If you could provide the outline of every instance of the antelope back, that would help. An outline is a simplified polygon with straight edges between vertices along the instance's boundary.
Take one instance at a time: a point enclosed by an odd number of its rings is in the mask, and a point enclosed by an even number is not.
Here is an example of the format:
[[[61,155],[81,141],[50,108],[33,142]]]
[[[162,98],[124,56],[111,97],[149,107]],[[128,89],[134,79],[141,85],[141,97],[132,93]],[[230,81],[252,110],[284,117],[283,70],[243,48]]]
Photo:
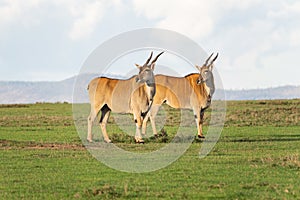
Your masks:
[[[155,59],[150,63],[153,54],[152,52],[146,63],[142,66],[136,64],[139,70],[138,75],[131,78],[127,80],[113,79],[105,77],[100,77],[92,80],[88,86],[89,92],[90,101],[92,106],[97,112],[106,104],[111,110],[115,112],[126,113],[131,113],[134,106],[141,108],[148,104],[149,100],[154,98],[155,92],[155,81],[153,72],[156,60],[163,52],[157,55]]]

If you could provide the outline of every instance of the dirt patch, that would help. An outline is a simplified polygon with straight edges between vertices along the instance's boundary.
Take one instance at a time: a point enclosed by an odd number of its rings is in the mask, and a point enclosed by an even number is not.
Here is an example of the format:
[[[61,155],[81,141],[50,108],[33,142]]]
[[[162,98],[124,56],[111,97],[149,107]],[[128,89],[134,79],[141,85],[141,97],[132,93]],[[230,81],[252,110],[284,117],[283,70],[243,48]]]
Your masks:
[[[58,143],[40,143],[32,141],[20,141],[4,140],[0,140],[0,149],[45,149],[64,150],[85,150],[85,147],[81,144],[76,144]]]
[[[26,108],[30,106],[27,104],[0,104],[0,108]]]
[[[34,146],[25,147],[25,148],[30,149],[52,149],[61,150],[65,149],[72,150],[84,150],[85,148],[85,147],[81,145],[71,144],[59,144],[46,143],[42,144]]]

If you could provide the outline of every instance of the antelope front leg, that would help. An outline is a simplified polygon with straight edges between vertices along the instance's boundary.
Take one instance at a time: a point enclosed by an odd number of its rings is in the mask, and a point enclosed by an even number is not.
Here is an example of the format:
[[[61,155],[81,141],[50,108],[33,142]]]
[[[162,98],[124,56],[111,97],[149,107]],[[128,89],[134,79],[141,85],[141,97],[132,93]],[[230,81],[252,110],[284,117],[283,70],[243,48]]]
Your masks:
[[[145,136],[146,136],[147,125],[147,121],[148,121],[150,116],[148,115],[150,115],[149,112],[148,113],[143,120],[142,127],[142,135]]]
[[[196,124],[197,124],[198,136],[198,138],[205,138],[202,132],[202,128],[204,115],[204,111],[202,110],[198,111],[194,111]]]
[[[205,137],[202,132],[203,132],[203,128],[204,116],[204,110],[201,109],[200,113],[199,117],[200,116],[199,120],[198,131],[198,138],[205,138]]]
[[[159,110],[160,106],[154,105],[153,104],[151,109],[143,120],[142,133],[144,135],[146,135],[147,123],[148,119],[150,118],[151,125],[154,137],[155,136],[157,136],[157,131],[156,127],[155,118]]]
[[[154,137],[155,136],[158,136],[156,127],[155,118],[156,117],[150,116],[150,120],[153,132]]]
[[[155,119],[160,107],[159,105],[153,105],[151,109],[150,115],[150,119],[153,132],[153,135],[156,136],[158,135],[157,132],[156,126]]]
[[[152,113],[150,114],[149,112],[146,117],[143,120],[142,131],[142,135],[145,136],[146,136],[147,124],[147,123],[150,117],[151,126],[153,131],[153,135],[156,136],[157,136],[157,132],[155,120],[155,116],[152,115]]]
[[[141,116],[137,115],[137,116],[135,115],[136,130],[135,139],[136,143],[144,143],[144,139],[143,141],[141,134],[142,122]]]

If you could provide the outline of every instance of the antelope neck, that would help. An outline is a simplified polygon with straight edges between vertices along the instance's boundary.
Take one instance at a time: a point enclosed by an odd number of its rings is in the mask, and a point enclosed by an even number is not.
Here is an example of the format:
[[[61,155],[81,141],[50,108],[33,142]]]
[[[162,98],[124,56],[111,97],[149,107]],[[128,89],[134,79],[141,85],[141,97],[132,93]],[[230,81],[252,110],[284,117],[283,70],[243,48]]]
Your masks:
[[[152,101],[156,92],[156,88],[155,83],[151,82],[151,83],[147,81],[145,84],[146,92],[147,90],[147,95],[149,100]]]
[[[155,83],[154,82],[146,81],[146,85],[149,87],[155,87]]]
[[[205,89],[207,93],[208,96],[212,97],[215,91],[214,79],[212,78],[204,82]]]

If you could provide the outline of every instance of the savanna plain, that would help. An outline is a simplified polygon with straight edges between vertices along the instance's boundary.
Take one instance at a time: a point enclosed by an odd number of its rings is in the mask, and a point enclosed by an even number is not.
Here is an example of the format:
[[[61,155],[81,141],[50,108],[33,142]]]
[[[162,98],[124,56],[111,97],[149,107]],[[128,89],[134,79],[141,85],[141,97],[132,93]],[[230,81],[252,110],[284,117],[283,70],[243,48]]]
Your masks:
[[[0,199],[220,199],[300,199],[300,124],[299,119],[300,99],[288,100],[228,101],[226,119],[224,127],[219,140],[210,153],[205,158],[199,159],[199,150],[203,144],[203,140],[195,139],[186,152],[176,161],[164,168],[153,172],[143,173],[131,173],[121,172],[110,168],[98,161],[85,149],[75,127],[72,115],[72,105],[67,103],[40,103],[32,104],[0,105]],[[159,137],[151,137],[146,139],[144,144],[135,144],[133,137],[121,131],[114,122],[113,113],[108,125],[108,132],[114,144],[129,151],[142,152],[157,149],[171,141],[175,133],[174,127],[178,124],[178,111],[164,106],[168,113],[164,128],[160,132]],[[205,117],[204,134],[206,134],[211,114],[209,109]],[[101,132],[93,132],[97,136],[101,141]],[[194,128],[196,137],[196,126]]]

